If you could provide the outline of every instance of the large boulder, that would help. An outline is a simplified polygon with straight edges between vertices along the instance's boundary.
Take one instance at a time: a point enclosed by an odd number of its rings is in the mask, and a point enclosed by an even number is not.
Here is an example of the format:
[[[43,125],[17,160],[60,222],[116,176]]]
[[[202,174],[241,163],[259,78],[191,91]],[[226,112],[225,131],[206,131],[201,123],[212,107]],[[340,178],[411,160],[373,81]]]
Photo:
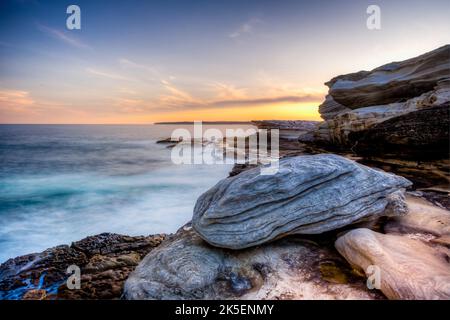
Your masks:
[[[364,71],[336,77],[331,80],[326,84],[330,89],[329,93],[336,102],[350,109],[356,109],[369,106],[382,105],[409,99],[420,95],[431,90],[436,86],[437,82],[450,77],[450,44],[437,49],[414,58],[399,62],[393,62],[382,66],[370,71]]]
[[[332,245],[325,245],[312,240],[290,237],[262,246],[239,250],[230,250],[213,247],[204,241],[189,227],[185,226],[145,257],[127,280],[124,287],[124,298],[129,299],[240,299],[244,300],[279,299],[380,299],[385,298],[378,292],[367,288],[362,278],[356,275],[334,249]]]
[[[358,146],[359,140],[349,139],[350,134],[370,129],[392,118],[429,108],[439,117],[439,110],[435,107],[441,107],[445,108],[450,100],[450,45],[446,45],[423,55],[405,61],[390,63],[370,71],[364,71],[338,76],[326,83],[329,89],[326,99],[319,107],[319,111],[325,122],[320,124],[314,135],[317,143],[337,145],[346,148]],[[368,148],[364,145],[364,150],[377,150],[377,146]],[[431,125],[438,125],[435,119]],[[439,138],[446,138],[442,134]],[[361,145],[358,151],[363,149]]]
[[[285,158],[280,160],[278,173],[271,175],[260,175],[260,168],[251,169],[223,180],[199,197],[195,206],[192,223],[194,228],[204,240],[215,246],[233,249],[240,249],[258,245],[291,234],[318,234],[343,227],[351,224],[385,215],[401,215],[407,213],[401,190],[409,186],[410,182],[402,177],[369,168],[340,156],[329,154],[316,155]]]
[[[390,299],[450,299],[450,250],[445,247],[428,243],[402,235],[384,234],[378,233],[368,229],[363,228],[352,230],[337,240],[335,244],[336,248],[352,266],[364,272],[369,276],[374,277],[376,268],[368,266],[374,266],[379,268],[380,290]]]

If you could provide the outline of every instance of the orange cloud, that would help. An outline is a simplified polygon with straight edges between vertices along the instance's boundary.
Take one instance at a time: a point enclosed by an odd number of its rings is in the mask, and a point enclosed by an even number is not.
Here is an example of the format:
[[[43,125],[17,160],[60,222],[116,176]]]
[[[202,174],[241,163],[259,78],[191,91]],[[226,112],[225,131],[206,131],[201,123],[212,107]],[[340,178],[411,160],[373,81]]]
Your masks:
[[[25,91],[15,90],[0,90],[0,108],[5,109],[12,111],[20,112],[24,110],[24,108],[28,107],[34,104],[36,102],[30,97],[29,92]]]

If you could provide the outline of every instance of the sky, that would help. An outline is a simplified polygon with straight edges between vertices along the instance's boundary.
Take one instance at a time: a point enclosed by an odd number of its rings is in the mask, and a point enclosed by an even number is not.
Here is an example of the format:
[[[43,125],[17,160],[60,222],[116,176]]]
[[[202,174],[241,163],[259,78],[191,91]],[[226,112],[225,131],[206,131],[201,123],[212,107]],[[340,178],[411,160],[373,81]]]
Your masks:
[[[318,107],[329,89],[323,84],[336,75],[371,69],[386,63],[410,58],[450,43],[450,0],[409,1],[319,0],[312,1],[218,0],[191,0],[138,1],[90,0],[86,1],[0,0],[0,123],[43,123],[142,124],[160,121],[195,121],[286,119],[319,120]],[[366,26],[367,6],[377,4],[381,10],[381,30],[369,30]],[[67,7],[74,4],[81,8],[81,30],[70,30],[66,27]]]

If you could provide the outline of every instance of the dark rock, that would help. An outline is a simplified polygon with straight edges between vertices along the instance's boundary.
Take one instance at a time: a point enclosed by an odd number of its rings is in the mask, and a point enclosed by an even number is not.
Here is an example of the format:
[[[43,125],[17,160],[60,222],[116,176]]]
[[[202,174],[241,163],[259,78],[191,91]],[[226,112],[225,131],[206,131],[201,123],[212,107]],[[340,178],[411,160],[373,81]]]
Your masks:
[[[389,119],[363,131],[351,132],[349,135],[349,139],[353,145],[353,151],[364,156],[373,155],[383,155],[384,157],[413,159],[424,160],[448,158],[450,153],[450,146],[449,142],[450,132],[450,102],[442,105],[415,111]]]
[[[129,274],[146,254],[162,242],[166,235],[142,236],[132,237],[108,233],[98,234],[73,243],[70,247],[66,245],[54,247],[38,253],[18,257],[7,261],[0,266],[0,299],[117,299],[121,296],[123,283]],[[68,289],[65,282],[68,276],[66,272],[69,265],[75,265],[81,268],[81,289]]]

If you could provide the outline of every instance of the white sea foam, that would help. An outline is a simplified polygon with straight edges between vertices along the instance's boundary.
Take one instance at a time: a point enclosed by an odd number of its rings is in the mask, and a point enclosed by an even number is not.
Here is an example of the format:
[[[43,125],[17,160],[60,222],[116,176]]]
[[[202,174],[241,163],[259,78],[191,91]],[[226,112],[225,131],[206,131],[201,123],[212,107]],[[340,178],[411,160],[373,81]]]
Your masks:
[[[170,149],[155,143],[158,137],[152,136],[150,140],[124,139],[107,146],[97,136],[97,140],[87,139],[83,142],[76,135],[68,141],[51,135],[52,139],[65,146],[75,143],[76,148],[52,150],[45,142],[34,148],[38,143],[29,137],[22,149],[2,154],[2,167],[0,173],[0,262],[16,256],[41,251],[59,244],[69,244],[84,237],[104,232],[110,232],[131,235],[146,235],[158,233],[172,233],[190,220],[195,202],[199,195],[228,175],[232,165],[175,165],[170,162]],[[8,139],[9,146],[13,143]],[[5,147],[5,141],[0,142]],[[28,156],[23,158],[22,153]]]

